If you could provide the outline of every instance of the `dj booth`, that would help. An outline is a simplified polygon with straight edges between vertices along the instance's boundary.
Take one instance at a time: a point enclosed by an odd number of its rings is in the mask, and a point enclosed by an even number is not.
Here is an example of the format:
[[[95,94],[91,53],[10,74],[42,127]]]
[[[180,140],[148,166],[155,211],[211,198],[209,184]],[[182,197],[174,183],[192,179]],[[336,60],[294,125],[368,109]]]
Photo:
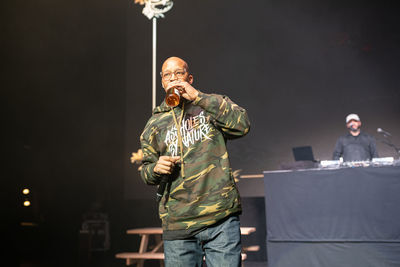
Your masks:
[[[268,267],[319,267],[323,266],[334,267],[356,267],[361,266],[400,267],[400,166],[392,165],[382,166],[324,168],[305,170],[264,172],[265,202],[267,234]]]

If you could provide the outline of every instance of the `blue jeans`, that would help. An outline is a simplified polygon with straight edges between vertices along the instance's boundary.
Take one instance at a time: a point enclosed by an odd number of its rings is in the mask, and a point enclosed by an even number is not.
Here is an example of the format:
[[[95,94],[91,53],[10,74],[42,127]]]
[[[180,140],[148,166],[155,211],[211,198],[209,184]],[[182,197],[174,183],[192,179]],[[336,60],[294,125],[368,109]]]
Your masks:
[[[165,266],[168,267],[201,267],[203,262],[204,255],[207,267],[237,267],[241,266],[241,245],[240,222],[238,216],[231,216],[222,223],[207,228],[189,239],[181,240],[164,240]]]

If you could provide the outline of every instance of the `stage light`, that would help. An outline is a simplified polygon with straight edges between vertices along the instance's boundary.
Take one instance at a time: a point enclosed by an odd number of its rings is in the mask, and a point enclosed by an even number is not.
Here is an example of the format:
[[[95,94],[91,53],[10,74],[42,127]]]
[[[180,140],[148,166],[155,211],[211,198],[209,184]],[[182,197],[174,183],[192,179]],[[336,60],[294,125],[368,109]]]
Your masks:
[[[23,204],[26,208],[27,207],[31,205],[31,202],[29,200],[25,200]]]
[[[31,191],[27,188],[24,188],[22,191],[22,192],[24,195],[28,195],[30,192]]]

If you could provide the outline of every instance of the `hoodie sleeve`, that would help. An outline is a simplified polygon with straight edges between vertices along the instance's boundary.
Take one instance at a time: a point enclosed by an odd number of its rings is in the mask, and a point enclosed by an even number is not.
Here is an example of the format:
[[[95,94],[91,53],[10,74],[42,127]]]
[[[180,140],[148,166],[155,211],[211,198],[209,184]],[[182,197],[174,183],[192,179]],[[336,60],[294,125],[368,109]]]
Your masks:
[[[140,138],[141,146],[143,152],[143,156],[142,165],[140,172],[141,176],[145,183],[151,185],[155,185],[160,183],[161,176],[153,171],[154,168],[159,158],[160,154],[157,148],[157,140],[156,136],[158,132],[156,127],[148,124],[145,128]]]
[[[343,153],[343,149],[342,138],[341,136],[337,141],[335,145],[334,151],[333,154],[333,160],[339,160]]]
[[[227,139],[232,139],[240,137],[245,135],[249,132],[250,128],[250,124],[248,116],[246,110],[240,107],[229,99],[227,96],[225,96],[214,94],[207,94],[199,92],[198,96],[193,102],[193,104],[197,105],[204,109],[210,116],[215,126],[219,128]]]
[[[371,159],[376,158],[380,157],[379,156],[376,146],[376,140],[373,136],[369,137],[371,138],[369,146],[370,152],[370,157]]]

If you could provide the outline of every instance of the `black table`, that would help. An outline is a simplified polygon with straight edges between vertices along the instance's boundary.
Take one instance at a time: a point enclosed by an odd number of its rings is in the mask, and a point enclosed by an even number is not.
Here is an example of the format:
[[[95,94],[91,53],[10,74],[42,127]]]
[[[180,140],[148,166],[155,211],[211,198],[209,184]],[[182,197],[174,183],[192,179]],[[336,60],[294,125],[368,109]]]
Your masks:
[[[384,167],[369,167],[343,168],[331,170],[311,170],[280,172],[264,172],[267,236],[268,267],[296,267],[347,266],[355,267],[359,266],[400,267],[400,166],[386,166]]]

